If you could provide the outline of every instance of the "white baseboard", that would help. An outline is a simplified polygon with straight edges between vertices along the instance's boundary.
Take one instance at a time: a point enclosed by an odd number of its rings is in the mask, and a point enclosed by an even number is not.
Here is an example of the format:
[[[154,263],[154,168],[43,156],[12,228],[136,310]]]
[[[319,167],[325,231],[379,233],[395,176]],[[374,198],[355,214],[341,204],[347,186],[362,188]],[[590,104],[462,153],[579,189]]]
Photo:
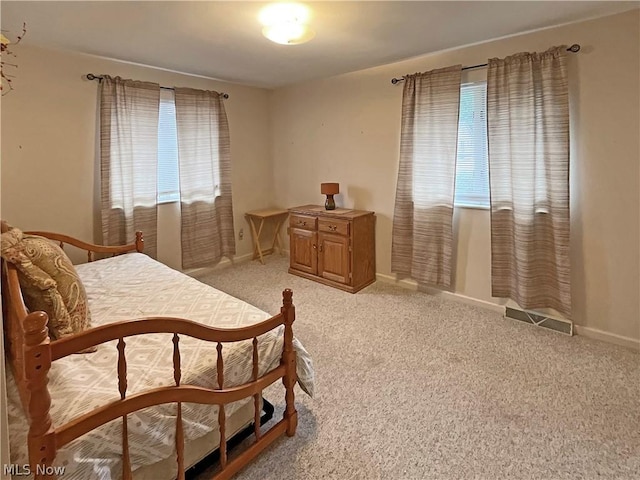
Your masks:
[[[227,267],[240,264],[250,262],[253,258],[253,253],[249,253],[237,256],[235,256],[232,261],[228,257],[223,257],[218,264],[212,267],[206,267],[183,270],[183,274],[184,273],[190,276],[195,276],[204,275],[211,272],[220,270]]]
[[[418,288],[417,282],[411,279],[405,279],[399,280],[393,275],[376,273],[376,279],[382,282],[392,284],[414,291],[419,290],[431,295],[439,296],[454,301],[484,308],[505,315],[505,306],[491,302],[467,296],[459,293],[440,290],[433,288],[426,287]],[[577,335],[581,335],[586,337],[611,343],[635,350],[640,351],[640,339],[636,339],[604,331],[589,327],[581,326],[574,323],[574,331]],[[188,270],[183,272],[192,276],[202,275],[231,266],[249,262],[253,259],[253,253],[246,254],[234,257],[233,261],[225,257],[215,266]],[[283,254],[288,255],[289,251],[283,250]]]
[[[387,283],[393,284],[415,291],[419,290],[431,295],[441,296],[448,299],[458,302],[480,307],[494,311],[503,315],[505,314],[505,307],[501,305],[487,301],[471,297],[454,292],[445,291],[427,287],[418,288],[418,283],[411,279],[405,279],[399,280],[394,276],[380,273],[376,273],[377,280]]]
[[[376,279],[385,283],[395,284],[399,286],[410,290],[417,291],[418,287],[417,283],[413,280],[409,279],[405,279],[399,280],[394,276],[380,273],[376,273]]]
[[[581,326],[574,323],[573,326],[575,334],[603,341],[640,351],[640,340],[604,331],[589,327]],[[499,313],[504,316],[505,312],[505,306],[471,297],[453,292],[443,291],[432,288],[422,288],[419,290],[434,295],[438,295],[451,300],[492,310]],[[393,275],[378,273],[376,275],[377,280],[387,283],[394,284],[415,291],[419,291],[417,282],[411,279],[405,279],[399,280]]]
[[[444,291],[440,291],[436,289],[427,289],[427,292],[433,294],[441,294],[443,297],[451,299],[458,302],[476,306],[494,311],[501,314],[503,317],[505,314],[505,307],[501,305],[491,302],[471,297],[457,293],[453,292]]]
[[[636,339],[612,333],[589,327],[582,326],[574,324],[575,333],[590,338],[607,342],[640,351],[640,339]]]

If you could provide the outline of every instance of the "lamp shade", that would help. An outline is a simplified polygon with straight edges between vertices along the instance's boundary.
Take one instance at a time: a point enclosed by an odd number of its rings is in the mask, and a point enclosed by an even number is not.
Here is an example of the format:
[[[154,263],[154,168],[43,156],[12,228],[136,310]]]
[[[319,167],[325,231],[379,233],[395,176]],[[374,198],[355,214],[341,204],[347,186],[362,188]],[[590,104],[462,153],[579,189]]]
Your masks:
[[[321,183],[321,194],[328,195],[334,195],[339,193],[339,183]]]

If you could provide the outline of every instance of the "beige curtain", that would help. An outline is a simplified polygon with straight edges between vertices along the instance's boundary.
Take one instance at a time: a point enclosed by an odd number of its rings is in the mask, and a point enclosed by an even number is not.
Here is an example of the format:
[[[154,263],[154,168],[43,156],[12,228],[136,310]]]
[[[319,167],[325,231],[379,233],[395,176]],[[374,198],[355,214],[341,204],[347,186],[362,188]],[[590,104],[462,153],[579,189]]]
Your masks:
[[[193,268],[214,265],[224,256],[231,257],[235,254],[235,241],[232,202],[230,145],[229,130],[225,110],[220,93],[184,88],[175,88],[175,99],[178,142],[181,214],[182,268]]]
[[[452,284],[452,224],[458,123],[461,81],[461,65],[406,76],[403,95],[400,158],[393,224],[392,245],[392,271],[412,278],[422,284],[450,288]]]
[[[492,270],[492,296],[512,299],[525,309],[552,308],[571,319],[569,244],[569,123],[566,46],[553,48],[543,53],[522,53],[503,59],[490,59],[487,86],[487,100],[491,201]]]
[[[155,258],[157,249],[157,163],[158,127],[160,88],[158,84],[128,80],[105,76],[100,84],[101,201],[103,243],[114,245],[130,243],[135,239],[135,230],[142,230],[145,240],[145,253]]]

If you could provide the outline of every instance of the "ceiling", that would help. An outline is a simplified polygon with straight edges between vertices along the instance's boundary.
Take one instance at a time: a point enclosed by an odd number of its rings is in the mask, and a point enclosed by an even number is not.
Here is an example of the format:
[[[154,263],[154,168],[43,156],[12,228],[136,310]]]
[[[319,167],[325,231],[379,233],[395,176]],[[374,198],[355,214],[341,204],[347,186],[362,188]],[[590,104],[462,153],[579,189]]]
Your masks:
[[[81,52],[239,83],[271,88],[363,69],[449,48],[457,47],[522,32],[638,8],[639,2],[583,1],[525,2],[484,2],[478,1],[456,2],[385,1],[363,2],[303,2],[312,9],[311,25],[317,36],[307,44],[288,46],[272,43],[262,36],[258,16],[261,9],[268,2],[158,1],[106,1],[36,2],[3,0],[1,6],[2,30],[18,33],[24,21],[28,26],[23,43]]]

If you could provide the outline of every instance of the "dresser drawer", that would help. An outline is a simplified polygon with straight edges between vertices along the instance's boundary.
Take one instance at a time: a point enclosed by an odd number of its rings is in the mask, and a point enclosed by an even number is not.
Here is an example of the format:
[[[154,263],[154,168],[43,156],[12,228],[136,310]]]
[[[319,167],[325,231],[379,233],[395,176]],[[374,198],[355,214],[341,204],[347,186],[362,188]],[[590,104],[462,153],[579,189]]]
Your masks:
[[[319,218],[318,221],[318,230],[324,232],[341,234],[342,235],[349,235],[349,221],[338,219],[327,219]]]
[[[300,228],[310,230],[316,230],[316,224],[317,218],[313,216],[298,214],[290,214],[290,227],[296,228]]]

